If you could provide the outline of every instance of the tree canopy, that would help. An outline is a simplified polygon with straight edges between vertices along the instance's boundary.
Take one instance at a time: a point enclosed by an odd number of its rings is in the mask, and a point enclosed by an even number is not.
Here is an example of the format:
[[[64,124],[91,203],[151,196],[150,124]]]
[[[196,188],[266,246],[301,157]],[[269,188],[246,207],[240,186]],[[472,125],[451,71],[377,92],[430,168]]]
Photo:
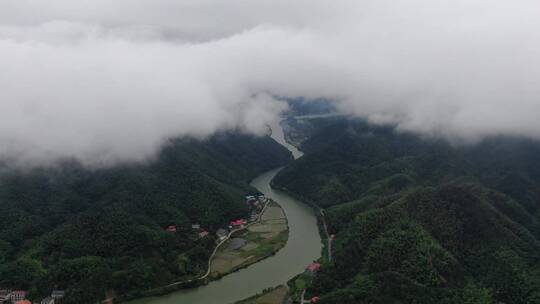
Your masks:
[[[274,184],[324,208],[330,232],[337,235],[333,245],[333,261],[324,266],[307,293],[320,296],[323,303],[540,303],[540,143],[520,138],[498,137],[488,138],[474,144],[458,145],[439,139],[426,139],[413,134],[395,131],[392,126],[373,126],[359,119],[336,119],[315,119],[303,124],[291,124],[296,134],[302,134],[304,127],[310,135],[300,148],[307,154],[278,174]]]
[[[0,179],[0,285],[16,289],[30,289],[32,298],[44,297],[54,289],[66,289],[66,303],[93,303],[104,298],[107,291],[111,290],[118,294],[140,291],[167,284],[178,279],[195,277],[206,271],[207,260],[214,246],[214,236],[200,239],[190,226],[195,223],[212,232],[235,218],[246,216],[248,210],[243,200],[245,194],[255,191],[248,184],[249,180],[262,172],[285,164],[291,160],[290,152],[268,137],[258,137],[229,133],[216,135],[206,140],[180,139],[171,140],[155,159],[136,164],[121,164],[108,168],[86,168],[73,161],[67,161],[54,167],[5,172]],[[177,233],[166,232],[164,228],[171,224],[177,227]]]

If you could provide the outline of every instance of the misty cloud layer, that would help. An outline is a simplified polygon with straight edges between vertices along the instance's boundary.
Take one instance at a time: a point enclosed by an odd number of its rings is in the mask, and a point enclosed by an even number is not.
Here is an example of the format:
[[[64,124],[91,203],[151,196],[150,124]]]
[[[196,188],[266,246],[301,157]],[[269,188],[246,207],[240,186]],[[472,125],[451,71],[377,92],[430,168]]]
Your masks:
[[[489,135],[506,134],[540,138],[540,22],[538,1],[468,0],[373,0],[352,1],[291,0],[25,0],[1,0],[0,5],[0,157],[23,163],[45,163],[65,157],[75,157],[88,164],[101,164],[127,160],[140,160],[152,155],[166,139],[177,136],[205,137],[218,130],[235,129],[262,135],[266,124],[275,121],[286,106],[271,96],[319,98],[332,99],[342,112],[367,118],[374,123],[395,123],[401,129],[430,135],[469,140]]]

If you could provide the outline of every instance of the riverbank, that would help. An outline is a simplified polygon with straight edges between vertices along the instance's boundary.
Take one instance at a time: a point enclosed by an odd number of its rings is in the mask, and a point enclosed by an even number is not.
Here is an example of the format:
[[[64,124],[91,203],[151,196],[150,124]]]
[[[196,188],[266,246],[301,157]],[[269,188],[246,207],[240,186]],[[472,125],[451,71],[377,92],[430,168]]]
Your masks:
[[[216,304],[233,303],[260,293],[273,286],[278,286],[283,284],[304,271],[309,264],[321,257],[322,244],[317,223],[316,213],[313,208],[276,189],[272,189],[270,182],[282,168],[277,168],[260,175],[252,181],[251,185],[267,197],[279,203],[287,217],[289,230],[288,239],[284,247],[274,255],[233,273],[220,278],[198,288],[184,289],[160,297],[146,298],[129,302],[133,304],[175,304],[179,303],[200,304]],[[285,141],[283,131],[280,126],[277,124],[272,126],[272,138],[289,149],[296,160],[303,154]]]
[[[215,255],[211,263],[210,272],[210,278],[215,279],[249,266],[273,255],[286,245],[288,238],[289,230],[286,216],[280,205],[273,201],[269,201],[259,221],[241,231],[234,232],[231,236],[220,248]]]
[[[208,268],[205,274],[195,277],[171,283],[171,284],[154,288],[149,290],[144,290],[109,298],[101,302],[108,303],[112,302],[117,303],[125,302],[139,298],[152,297],[164,295],[187,288],[193,288],[204,285],[213,280],[218,279],[226,275],[249,266],[273,255],[286,244],[288,236],[288,227],[286,217],[280,205],[271,200],[267,200],[257,220],[245,226],[232,231],[227,235],[225,239],[219,242],[214,249],[208,261]],[[251,242],[249,247],[252,251],[241,252],[242,246],[231,250],[227,250],[233,240],[237,239],[241,236],[248,238]],[[227,254],[241,258],[242,254],[248,253],[253,253],[236,265],[232,265],[228,268],[223,266]],[[270,231],[264,234],[265,227],[269,227]]]
[[[244,300],[236,302],[235,304],[283,304],[287,298],[289,291],[285,285],[281,285],[274,288],[270,288],[264,291],[260,295],[256,295]]]
[[[129,303],[136,304],[175,304],[179,303],[202,304],[216,304],[233,303],[257,294],[270,287],[283,284],[300,273],[304,272],[307,265],[320,258],[322,246],[317,226],[316,214],[312,208],[282,192],[271,188],[269,183],[281,168],[277,168],[264,174],[253,180],[252,185],[268,198],[280,203],[287,217],[289,229],[289,238],[284,248],[279,251],[273,256],[197,288],[184,289],[162,296],[136,300]]]
[[[290,196],[295,198],[295,199],[303,202],[311,207],[316,212],[317,216],[317,222],[318,228],[321,238],[324,247],[322,253],[322,262],[326,262],[330,263],[332,260],[332,244],[333,240],[331,236],[328,231],[328,225],[326,219],[325,213],[325,209],[322,208],[317,204],[311,200],[298,194],[288,190],[288,189],[283,187],[279,187],[272,182],[270,184],[272,188],[280,191],[285,193]]]

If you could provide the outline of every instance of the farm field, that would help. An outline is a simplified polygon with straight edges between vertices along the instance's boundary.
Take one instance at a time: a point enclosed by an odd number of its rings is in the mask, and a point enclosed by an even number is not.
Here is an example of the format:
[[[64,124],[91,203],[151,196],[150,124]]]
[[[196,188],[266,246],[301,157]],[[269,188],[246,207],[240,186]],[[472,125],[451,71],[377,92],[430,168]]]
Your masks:
[[[286,244],[288,237],[288,229],[287,220],[282,208],[276,202],[269,202],[267,207],[262,216],[260,221],[242,230],[237,232],[226,242],[219,249],[212,261],[211,268],[211,277],[219,277],[249,265],[274,254]]]

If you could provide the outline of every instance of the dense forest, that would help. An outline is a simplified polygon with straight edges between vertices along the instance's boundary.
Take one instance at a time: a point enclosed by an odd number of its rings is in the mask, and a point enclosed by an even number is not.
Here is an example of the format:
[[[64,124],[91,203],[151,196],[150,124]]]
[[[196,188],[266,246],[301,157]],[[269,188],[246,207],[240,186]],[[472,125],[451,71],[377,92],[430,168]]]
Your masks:
[[[243,198],[245,194],[254,191],[247,182],[263,171],[283,165],[291,160],[290,152],[268,137],[255,137],[238,134],[219,134],[205,140],[181,139],[171,140],[155,158],[143,164],[124,164],[109,168],[86,168],[73,161],[67,161],[54,167],[4,172],[0,179],[0,287],[29,290],[31,298],[38,299],[49,294],[52,289],[66,289],[65,303],[94,303],[105,297],[106,291],[122,294],[153,288],[179,279],[195,277],[206,271],[207,260],[214,246],[214,234],[200,239],[190,225],[197,224],[212,232],[236,218],[245,216],[247,211]],[[170,225],[176,225],[177,232],[164,231]]]
[[[373,126],[356,119],[312,119],[302,124],[288,123],[300,135],[304,127],[311,136],[300,145],[306,155],[281,171],[274,181],[275,185],[324,208],[330,234],[337,234],[333,246],[333,260],[325,264],[308,291],[308,295],[320,297],[321,303],[540,303],[540,143],[521,138],[493,137],[474,143],[456,145],[441,139],[425,138],[405,132],[398,132],[391,126]]]

